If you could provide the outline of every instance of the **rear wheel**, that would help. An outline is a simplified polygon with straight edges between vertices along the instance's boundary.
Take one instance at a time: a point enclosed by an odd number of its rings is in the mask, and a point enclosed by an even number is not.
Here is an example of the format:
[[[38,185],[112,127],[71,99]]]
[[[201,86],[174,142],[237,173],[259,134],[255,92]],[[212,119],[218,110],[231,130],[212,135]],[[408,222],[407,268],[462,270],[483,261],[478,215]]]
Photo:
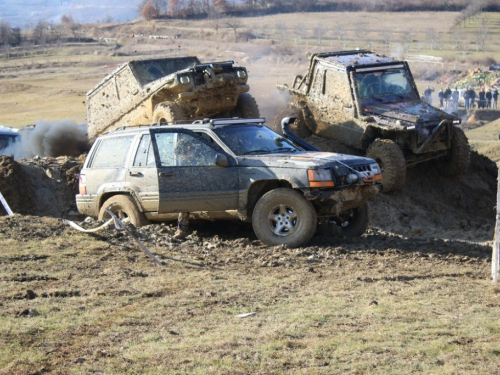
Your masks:
[[[105,201],[100,210],[98,218],[100,220],[109,220],[111,217],[105,208],[108,208],[122,221],[127,219],[132,224],[137,228],[148,224],[149,222],[145,215],[140,211],[135,202],[130,196],[124,195],[115,195]]]
[[[250,94],[246,93],[241,93],[238,98],[237,104],[235,108],[231,111],[231,115],[242,118],[256,118],[260,117],[260,112],[257,104],[254,98]]]
[[[437,160],[436,161],[436,166],[440,174],[446,177],[452,177],[460,175],[464,173],[469,165],[470,149],[467,138],[462,129],[457,127],[453,127],[451,147],[447,155]]]
[[[281,126],[281,122],[284,117],[288,117],[292,116],[296,118],[295,122],[290,125],[290,130],[296,135],[300,138],[306,138],[312,135],[312,131],[308,128],[306,124],[303,116],[302,111],[294,107],[289,108],[281,111],[275,118],[273,125],[273,130],[279,134],[283,134]]]
[[[154,111],[153,116],[153,123],[172,123],[172,122],[185,119],[182,110],[177,104],[173,103],[171,104],[161,104],[157,105]]]
[[[277,245],[284,244],[290,247],[298,247],[307,243],[312,237],[316,229],[317,219],[315,210],[311,203],[304,198],[300,193],[289,188],[280,188],[269,191],[260,198],[255,207],[252,216],[252,226],[257,237],[264,243],[268,245]]]
[[[403,153],[399,147],[394,141],[387,139],[377,139],[367,148],[367,157],[375,159],[380,166],[382,173],[382,183],[384,192],[391,192],[400,189],[404,185],[406,178],[406,165]]]

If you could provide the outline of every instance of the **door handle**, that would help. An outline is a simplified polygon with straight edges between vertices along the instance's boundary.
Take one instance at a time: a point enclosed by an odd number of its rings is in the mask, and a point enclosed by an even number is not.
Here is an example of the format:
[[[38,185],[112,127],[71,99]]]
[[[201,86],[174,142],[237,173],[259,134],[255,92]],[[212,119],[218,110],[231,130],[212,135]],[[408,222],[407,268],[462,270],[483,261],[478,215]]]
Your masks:
[[[159,177],[164,178],[168,177],[172,177],[175,176],[175,173],[169,173],[163,172],[159,172]]]
[[[141,177],[144,175],[140,172],[135,172],[129,171],[129,175],[132,176],[137,177]]]

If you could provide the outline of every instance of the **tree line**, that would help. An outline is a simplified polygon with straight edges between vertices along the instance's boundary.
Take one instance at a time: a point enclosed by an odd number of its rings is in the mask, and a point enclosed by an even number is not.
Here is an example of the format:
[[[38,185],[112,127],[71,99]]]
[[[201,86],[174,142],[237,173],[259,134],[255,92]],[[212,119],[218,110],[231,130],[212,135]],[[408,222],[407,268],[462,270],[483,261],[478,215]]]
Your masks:
[[[196,18],[207,17],[215,11],[220,12],[233,16],[246,16],[298,12],[349,11],[373,11],[396,12],[419,11],[456,11],[461,12],[461,20],[466,19],[479,9],[483,11],[500,11],[500,5],[497,0],[444,0],[440,1],[430,0],[242,0],[238,1],[232,0],[142,0],[138,8],[141,15],[148,20],[163,18]]]

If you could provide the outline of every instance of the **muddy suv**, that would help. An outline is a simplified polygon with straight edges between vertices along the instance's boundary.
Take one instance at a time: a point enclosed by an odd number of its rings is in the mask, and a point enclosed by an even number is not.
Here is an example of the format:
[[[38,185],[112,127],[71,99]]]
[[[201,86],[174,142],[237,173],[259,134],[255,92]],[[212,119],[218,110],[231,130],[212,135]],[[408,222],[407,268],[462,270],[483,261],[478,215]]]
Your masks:
[[[87,116],[89,137],[93,139],[104,132],[124,126],[191,119],[200,119],[219,116],[259,117],[259,110],[254,98],[249,93],[247,68],[234,66],[233,61],[201,63],[197,57],[185,57],[168,58],[131,61],[123,64],[87,93]]]
[[[392,191],[403,187],[406,177],[406,168],[432,159],[442,175],[451,176],[461,175],[466,169],[469,161],[469,147],[467,139],[460,127],[461,121],[456,115],[444,112],[422,101],[407,63],[366,51],[357,50],[315,54],[311,56],[309,68],[305,76],[295,76],[292,87],[277,84],[278,88],[289,95],[290,107],[278,115],[274,124],[275,130],[279,130],[281,119],[286,116],[294,115],[298,118],[292,130],[299,136],[306,137],[313,133],[323,137],[336,140],[365,152],[367,156],[377,160],[382,169],[384,191]]]
[[[76,197],[78,210],[83,214],[104,219],[108,217],[107,207],[136,226],[144,225],[150,221],[162,221],[176,219],[175,213],[190,212],[195,218],[222,219],[238,218],[252,223],[256,235],[263,242],[270,245],[285,244],[292,247],[306,244],[316,232],[318,222],[326,232],[357,236],[363,234],[368,224],[368,200],[375,196],[380,189],[381,174],[378,165],[373,159],[318,151],[288,131],[287,126],[294,119],[284,118],[284,137],[265,127],[263,119],[233,119],[204,120],[182,125],[156,125],[123,129],[98,137],[88,155],[80,174],[79,193]]]

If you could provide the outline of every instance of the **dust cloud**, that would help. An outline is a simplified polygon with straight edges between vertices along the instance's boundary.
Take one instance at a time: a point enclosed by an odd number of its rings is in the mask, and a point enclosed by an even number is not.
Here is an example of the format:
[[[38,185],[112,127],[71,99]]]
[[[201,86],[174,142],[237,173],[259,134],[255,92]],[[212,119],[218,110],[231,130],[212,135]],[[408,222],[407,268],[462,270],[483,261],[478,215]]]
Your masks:
[[[7,155],[13,155],[15,160],[23,158],[30,158],[35,156],[46,157],[71,156],[78,156],[86,152],[90,149],[90,145],[87,135],[87,125],[79,125],[73,120],[61,120],[53,122],[45,121],[40,121],[33,127],[28,127],[21,129],[20,133],[21,137],[20,141],[1,151],[0,154]]]

